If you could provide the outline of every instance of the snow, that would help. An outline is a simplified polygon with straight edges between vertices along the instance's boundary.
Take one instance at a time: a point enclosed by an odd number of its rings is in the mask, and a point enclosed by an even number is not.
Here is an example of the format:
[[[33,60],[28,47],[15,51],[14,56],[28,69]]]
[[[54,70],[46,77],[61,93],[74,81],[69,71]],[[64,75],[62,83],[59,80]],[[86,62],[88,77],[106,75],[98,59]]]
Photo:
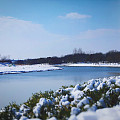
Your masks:
[[[92,98],[88,96],[85,95],[84,91],[88,90],[89,89],[90,91],[94,91],[94,90],[98,91],[106,86],[110,85],[109,88],[109,90],[105,93],[108,97],[110,93],[114,91],[114,92],[119,94],[120,92],[120,88],[118,87],[114,89],[112,87],[116,86],[120,86],[120,76],[115,76],[117,77],[112,76],[114,77],[105,78],[101,79],[102,78],[96,79],[89,80],[86,84],[85,82],[81,87],[78,83],[75,87],[69,87],[64,89],[60,89],[56,91],[55,90],[55,94],[60,94],[64,91],[68,91],[71,93],[64,95],[59,96],[61,97],[56,97],[52,100],[51,100],[44,98],[40,98],[39,103],[37,103],[33,110],[33,112],[37,118],[39,116],[41,111],[40,110],[42,106],[46,106],[50,104],[55,104],[53,103],[58,102],[58,105],[55,105],[59,107],[66,106],[71,106],[71,108],[70,117],[67,119],[70,120],[108,120],[106,119],[113,120],[119,120],[120,116],[120,105],[117,105],[111,108],[106,108],[106,104],[104,98],[102,97],[95,103],[91,105],[90,104],[91,100],[92,102]],[[24,111],[25,107],[26,109],[30,109],[25,106],[26,105],[22,105],[20,108],[21,111]],[[22,116],[20,120],[28,120],[28,119]],[[50,118],[47,120],[58,120],[54,117]],[[87,112],[82,112],[82,106],[86,111]],[[70,101],[68,100],[68,98],[72,98],[74,100]],[[102,107],[102,109],[98,109],[98,107]],[[75,107],[71,105],[75,105],[77,107]],[[118,97],[120,100],[120,95]],[[82,87],[84,87],[83,91],[82,88]],[[23,115],[21,112],[20,115]],[[53,113],[49,113],[47,114],[51,114]]]
[[[117,88],[115,89],[116,93],[120,93],[120,88]]]
[[[75,116],[76,115],[71,115],[69,119],[67,120],[120,120],[120,105],[118,105],[112,108],[108,108],[100,109],[95,112],[89,111],[80,113],[79,115]]]
[[[90,105],[86,104],[84,107],[84,109],[89,109],[90,107]]]
[[[57,70],[62,69],[62,68],[51,66],[53,65],[45,64],[37,64],[33,65],[20,65],[12,66],[14,65],[10,66],[11,65],[3,66],[4,65],[0,66],[0,74],[11,74],[20,73],[35,72],[46,71]]]
[[[29,119],[27,117],[23,116],[19,119],[22,120],[42,120],[37,118]]]
[[[23,114],[24,113],[16,112],[15,113],[15,117],[18,118],[22,116]]]
[[[120,67],[120,64],[116,63],[66,63],[68,64],[63,64],[63,65],[64,66],[70,66],[77,67],[75,66],[82,67]],[[61,65],[59,66],[62,66],[62,63]]]
[[[70,104],[70,102],[68,101],[66,101],[61,103],[63,104],[61,105],[66,106]]]
[[[38,105],[34,107],[33,112],[37,118],[39,116],[41,108],[41,105],[40,104],[36,104]]]
[[[74,115],[72,114],[77,115],[79,112],[80,114],[80,109],[76,107],[72,107],[71,110],[71,115]]]
[[[26,113],[30,110],[29,107],[24,104],[22,105],[21,106],[19,111],[25,113]]]
[[[41,104],[42,106],[47,104],[47,100],[44,98],[40,98],[39,102],[40,106]]]
[[[96,111],[97,110],[97,106],[95,105],[93,105],[93,106],[88,109],[89,108],[86,108],[90,111]]]
[[[97,90],[99,90],[103,88],[106,84],[104,83],[100,83],[98,87],[97,86]]]
[[[74,89],[72,88],[67,88],[64,90],[68,91],[72,91]]]
[[[69,119],[67,120],[77,120],[76,116],[75,115],[71,115]]]
[[[74,89],[74,91],[79,90],[81,89],[79,88],[81,88],[79,84],[77,84]]]
[[[74,91],[74,89],[71,93],[75,100],[76,99],[81,98],[83,96],[84,92],[79,90]]]
[[[46,120],[58,120],[54,117],[53,117],[49,119]]]
[[[27,120],[28,118],[24,116],[23,116],[19,119],[22,120]]]
[[[36,104],[32,110],[35,117],[39,117],[41,114],[41,108],[45,108],[43,109],[46,110],[46,107],[52,104],[53,106],[54,104],[56,108],[54,109],[59,108],[56,110],[61,110],[62,107],[67,108],[69,108],[70,112],[70,117],[66,119],[71,120],[119,120],[120,118],[120,76],[114,76],[112,77],[106,78],[92,79],[85,83],[81,86],[78,83],[76,86],[70,87],[63,89],[58,89],[58,90],[54,92],[53,96],[47,99],[48,98],[40,98],[39,102]],[[16,118],[19,118],[20,116],[20,120],[29,120],[28,118],[23,115],[27,114],[29,111],[29,107],[23,104],[20,108],[18,113],[14,108],[13,112],[14,111]],[[118,103],[114,104],[117,105],[111,108],[107,108],[107,107],[111,107],[106,105],[109,104],[109,101],[106,101],[106,97],[110,98],[110,94],[112,93],[113,94],[117,94],[118,99]],[[96,100],[98,101],[94,101],[94,97],[87,95],[86,90],[90,91],[90,92],[104,90],[105,86],[108,89],[104,92],[100,94],[102,95]],[[57,120],[54,116],[53,118],[53,114],[51,111],[46,113],[49,117],[48,116],[48,120]],[[30,119],[33,120],[34,120],[34,118]],[[87,112],[82,112],[85,111]],[[69,90],[69,94],[68,92]],[[65,93],[66,91],[66,95]]]
[[[18,65],[14,66],[16,65],[12,65],[6,64],[7,65],[0,64],[0,74],[14,74],[19,73],[34,72],[47,71],[54,70],[63,69],[58,67],[57,67],[47,64],[42,64],[28,65]],[[65,64],[57,65],[59,66],[84,66],[99,67],[120,67],[120,64],[116,63],[69,63]]]
[[[120,105],[118,105],[112,108],[109,108],[99,109],[95,112],[93,112],[89,111],[80,113],[77,117],[76,115],[76,118],[74,119],[78,120],[120,120]],[[71,119],[69,120],[75,120],[73,119]]]
[[[28,119],[27,117],[23,116],[18,120],[42,120],[37,118]],[[46,120],[58,120],[54,117],[53,117],[49,119]],[[15,120],[15,119],[14,118],[14,120]]]
[[[85,97],[77,104],[77,106],[78,108],[83,106],[84,105],[89,104],[89,99]]]
[[[68,100],[68,95],[66,93],[66,96],[62,96],[62,98],[59,104],[65,106],[69,105],[70,103]]]

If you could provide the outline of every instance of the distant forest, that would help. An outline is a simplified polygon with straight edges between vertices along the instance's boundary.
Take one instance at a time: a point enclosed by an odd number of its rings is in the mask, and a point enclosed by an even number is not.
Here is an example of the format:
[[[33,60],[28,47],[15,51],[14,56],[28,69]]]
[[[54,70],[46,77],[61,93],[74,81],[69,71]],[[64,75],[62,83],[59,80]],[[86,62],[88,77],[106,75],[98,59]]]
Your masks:
[[[17,60],[14,61],[9,59],[1,59],[0,62],[7,62],[17,64],[31,64],[29,65],[36,64],[41,64],[45,63],[54,64],[71,63],[76,63],[80,62],[89,63],[96,63],[100,62],[109,63],[120,63],[120,52],[115,50],[112,50],[104,54],[100,52],[98,53],[86,53],[84,52],[80,49],[76,50],[78,49],[74,49],[73,54],[69,54],[61,57],[55,57],[57,56],[52,57],[40,58],[33,59]]]

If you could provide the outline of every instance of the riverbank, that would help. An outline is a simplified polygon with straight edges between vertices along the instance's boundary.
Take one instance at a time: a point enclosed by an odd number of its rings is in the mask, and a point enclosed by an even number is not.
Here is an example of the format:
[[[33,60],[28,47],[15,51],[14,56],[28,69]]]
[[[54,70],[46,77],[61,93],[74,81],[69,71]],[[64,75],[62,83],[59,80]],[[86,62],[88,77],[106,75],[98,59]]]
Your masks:
[[[120,64],[116,63],[66,63],[64,64],[55,65],[43,64],[27,65],[14,65],[10,64],[4,65],[0,64],[0,75],[7,74],[15,74],[22,73],[35,72],[48,71],[55,70],[59,70],[63,69],[59,67],[63,66],[74,67],[120,67]]]
[[[0,75],[7,74],[16,74],[20,73],[35,72],[47,71],[56,70],[61,70],[61,68],[60,67],[56,67],[48,64],[42,64],[28,65],[13,65],[7,64],[9,65],[1,65],[0,68]]]
[[[118,63],[69,63],[65,64],[61,64],[57,66],[65,66],[78,67],[120,67],[120,64]]]
[[[116,76],[118,77],[112,77],[100,79],[94,79],[90,80],[82,85],[78,84],[74,86],[68,86],[70,87],[65,86],[55,91],[47,91],[43,93],[42,92],[34,94],[28,101],[23,104],[19,105],[14,104],[14,103],[1,110],[0,115],[1,119],[4,117],[10,117],[13,119],[27,120],[31,119],[32,120],[36,118],[38,118],[38,120],[42,119],[59,120],[63,119],[66,120],[81,120],[79,119],[88,120],[99,120],[103,120],[111,118],[111,120],[116,119],[114,120],[118,120],[120,116],[120,76]]]

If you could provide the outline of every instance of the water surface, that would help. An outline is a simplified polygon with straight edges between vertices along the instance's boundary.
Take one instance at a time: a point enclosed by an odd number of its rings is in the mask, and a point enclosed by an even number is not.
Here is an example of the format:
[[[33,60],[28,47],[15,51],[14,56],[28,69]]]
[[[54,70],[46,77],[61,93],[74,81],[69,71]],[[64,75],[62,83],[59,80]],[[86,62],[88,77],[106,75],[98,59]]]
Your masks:
[[[80,84],[84,82],[94,78],[94,79],[99,78],[107,77],[115,75],[119,75],[120,71],[120,68],[101,67],[63,67],[63,70],[59,70],[42,72],[35,72],[18,74],[14,74],[0,75],[0,108],[5,106],[12,102],[15,102],[19,104],[25,102],[31,95],[32,97],[32,93],[36,93],[36,92],[48,90],[53,89],[51,90],[56,90],[62,86],[63,85],[67,85],[67,86],[72,84],[73,85],[80,83]]]

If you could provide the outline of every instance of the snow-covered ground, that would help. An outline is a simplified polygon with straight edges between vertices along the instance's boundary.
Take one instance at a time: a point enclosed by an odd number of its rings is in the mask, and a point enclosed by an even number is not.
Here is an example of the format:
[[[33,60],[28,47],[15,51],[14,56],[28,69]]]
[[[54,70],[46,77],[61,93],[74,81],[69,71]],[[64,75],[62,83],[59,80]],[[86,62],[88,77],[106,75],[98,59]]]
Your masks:
[[[61,69],[61,68],[46,64],[38,64],[34,65],[15,65],[17,66],[9,65],[4,66],[6,65],[0,65],[0,74],[9,74],[22,73],[30,72],[34,72],[38,71],[36,72],[45,71],[56,70]]]
[[[29,65],[18,65],[14,66],[9,64],[8,65],[4,65],[0,64],[0,75],[3,74],[12,74],[19,73],[32,72],[41,71],[56,70],[61,69],[63,68],[53,66],[48,64],[43,64]],[[120,67],[120,64],[116,63],[68,63],[66,64],[55,65],[58,66],[79,66],[83,67],[81,66],[85,66],[88,67],[86,66],[97,67]]]
[[[120,67],[120,64],[116,63],[69,63],[65,64],[61,64],[60,66],[78,66],[83,67],[81,66],[92,67]]]
[[[96,113],[95,111],[91,111],[83,112],[76,116],[75,115],[71,115],[71,117],[67,120],[120,120],[120,105],[116,105],[118,106],[114,106],[113,108],[107,108],[96,110]]]

